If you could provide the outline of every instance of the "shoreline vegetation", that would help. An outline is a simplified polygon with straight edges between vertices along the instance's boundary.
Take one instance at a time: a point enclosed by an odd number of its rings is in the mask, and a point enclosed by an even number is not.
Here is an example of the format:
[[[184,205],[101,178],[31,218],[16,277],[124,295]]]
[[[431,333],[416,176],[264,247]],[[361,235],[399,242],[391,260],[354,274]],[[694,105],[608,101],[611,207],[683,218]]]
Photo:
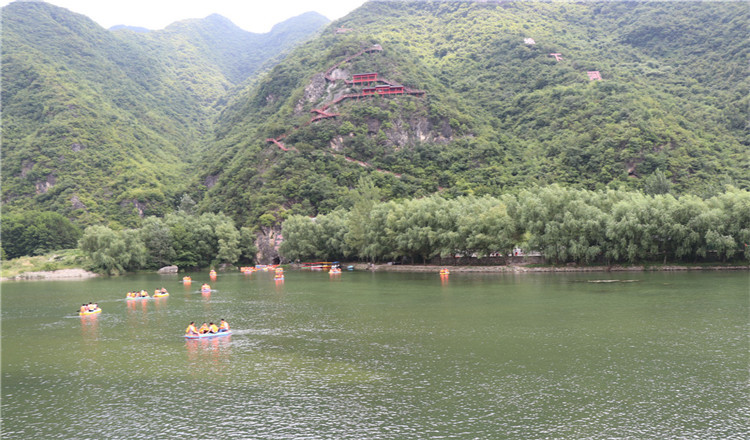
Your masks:
[[[96,273],[85,269],[88,265],[86,256],[77,249],[64,249],[37,256],[25,256],[7,260],[3,259],[0,274],[0,281],[29,280],[44,280],[79,279],[100,276]]]

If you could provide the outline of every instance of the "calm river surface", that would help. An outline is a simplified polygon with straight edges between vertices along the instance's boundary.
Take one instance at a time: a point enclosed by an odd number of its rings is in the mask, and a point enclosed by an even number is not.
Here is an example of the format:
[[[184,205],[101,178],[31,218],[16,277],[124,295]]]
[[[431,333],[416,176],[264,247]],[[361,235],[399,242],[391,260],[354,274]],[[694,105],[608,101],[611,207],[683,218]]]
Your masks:
[[[444,282],[437,274],[345,272],[336,278],[322,272],[287,271],[284,283],[276,284],[271,273],[220,273],[208,297],[198,291],[209,274],[192,272],[194,284],[183,287],[178,276],[142,275],[81,281],[9,282],[2,284],[2,439],[207,439],[552,439],[667,438],[744,439],[750,437],[748,392],[750,275],[746,272],[687,273],[501,274],[453,274]],[[185,341],[182,335],[189,321],[217,321],[223,317],[232,325],[233,335],[208,341]],[[145,289],[151,293],[164,285],[172,296],[129,304],[124,298],[126,291]],[[78,306],[91,300],[100,303],[104,313],[93,317],[77,317]]]

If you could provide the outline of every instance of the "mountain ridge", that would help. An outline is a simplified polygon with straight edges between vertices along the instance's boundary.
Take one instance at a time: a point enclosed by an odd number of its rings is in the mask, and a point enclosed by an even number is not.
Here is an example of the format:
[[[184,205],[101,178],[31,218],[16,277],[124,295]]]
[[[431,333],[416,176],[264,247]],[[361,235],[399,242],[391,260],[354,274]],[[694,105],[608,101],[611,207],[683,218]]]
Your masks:
[[[313,13],[300,15],[307,28],[288,21],[277,25],[267,34],[274,53],[259,58],[245,50],[248,34],[223,17],[178,22],[162,30],[141,33],[123,30],[109,31],[53,7],[40,7],[41,17],[58,16],[69,29],[42,26],[35,46],[56,45],[54,51],[41,52],[24,41],[37,30],[25,16],[3,29],[3,81],[4,144],[3,153],[3,202],[5,209],[24,210],[38,204],[86,224],[109,222],[125,226],[136,225],[144,215],[163,215],[176,207],[183,192],[188,192],[205,212],[226,212],[243,225],[275,224],[290,214],[321,215],[348,204],[348,194],[362,176],[371,175],[387,200],[440,193],[449,198],[472,194],[495,196],[527,187],[556,183],[584,189],[644,189],[648,178],[662,172],[676,194],[716,194],[727,183],[743,188],[750,186],[747,126],[748,80],[744,63],[750,52],[738,35],[747,34],[748,11],[738,2],[695,4],[605,2],[573,3],[525,2],[369,2],[321,31],[323,21]],[[394,94],[364,98],[364,84],[351,84],[353,74],[377,71],[381,84],[426,92],[421,96]],[[276,41],[293,30],[315,37],[291,49],[304,35]],[[348,58],[375,44],[384,49],[365,56]],[[599,72],[601,80],[590,80],[588,72]],[[97,177],[86,183],[82,173]]]
[[[230,24],[229,20],[215,16],[207,21],[197,20],[170,30],[139,33],[125,30],[107,31],[85,16],[42,2],[10,3],[2,9],[3,31],[3,125],[2,174],[4,211],[20,211],[37,208],[57,211],[82,224],[107,223],[135,226],[144,215],[168,213],[182,194],[184,183],[212,131],[216,102],[241,83],[249,80],[283,51],[317,31],[328,20],[318,14],[291,18],[289,23],[298,28],[295,33],[251,34]],[[231,35],[233,40],[218,51],[201,27],[213,29],[213,35]],[[231,55],[232,47],[249,54],[243,58]]]
[[[358,163],[371,163],[372,172],[382,169],[404,176],[396,181],[374,174],[387,199],[430,194],[439,190],[449,197],[467,194],[496,195],[525,186],[558,183],[592,189],[643,189],[647,177],[664,170],[677,193],[715,194],[727,183],[748,187],[748,140],[743,121],[747,121],[747,77],[711,76],[715,63],[701,58],[709,46],[716,50],[711,56],[730,72],[741,72],[748,50],[741,38],[748,13],[739,2],[719,5],[609,2],[577,4],[544,3],[370,2],[330,26],[349,30],[325,35],[300,47],[243,96],[239,103],[226,107],[218,122],[215,164],[208,163],[201,177],[212,184],[194,189],[205,210],[222,210],[251,223],[264,214],[282,218],[292,212],[313,216],[345,203],[347,190],[353,188],[364,170]],[[384,51],[375,57],[353,61],[340,75],[374,71],[407,86],[427,90],[424,104],[399,96],[342,103],[328,111],[340,114],[309,126],[309,114],[319,102],[304,102],[310,89],[322,89],[322,95],[353,93],[319,79],[329,67],[371,44],[381,44]],[[641,39],[653,26],[670,29],[671,39]],[[436,134],[423,143],[422,127],[438,127],[444,136]],[[259,197],[244,196],[242,205],[236,203],[237,186]],[[266,139],[277,139],[283,134],[286,151]],[[699,29],[700,38],[685,38],[693,29]],[[332,159],[336,151],[354,161]],[[587,72],[597,72],[602,80],[590,80]],[[421,139],[400,145],[396,138]]]

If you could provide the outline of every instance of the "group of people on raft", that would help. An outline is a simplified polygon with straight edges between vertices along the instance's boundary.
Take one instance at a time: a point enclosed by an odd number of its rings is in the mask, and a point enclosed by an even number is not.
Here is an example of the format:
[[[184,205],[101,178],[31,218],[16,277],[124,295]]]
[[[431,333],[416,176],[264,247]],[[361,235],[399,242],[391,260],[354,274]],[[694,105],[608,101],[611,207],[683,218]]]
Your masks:
[[[97,303],[91,303],[91,302],[87,304],[83,303],[78,312],[81,313],[88,313],[96,311],[99,308]]]
[[[148,291],[144,290],[140,290],[142,291],[131,291],[126,294],[126,298],[134,298],[149,297]]]
[[[195,322],[190,322],[190,323],[186,330],[186,335],[196,335],[208,333],[215,333],[228,332],[230,329],[229,324],[222,318],[218,326],[211,321],[208,325],[205,321],[201,326],[202,327],[196,329]]]
[[[141,290],[139,291],[131,291],[126,294],[126,298],[147,298],[150,296],[146,290]],[[154,293],[155,297],[161,296],[165,296],[168,292],[166,288],[162,287],[161,289],[156,289]]]

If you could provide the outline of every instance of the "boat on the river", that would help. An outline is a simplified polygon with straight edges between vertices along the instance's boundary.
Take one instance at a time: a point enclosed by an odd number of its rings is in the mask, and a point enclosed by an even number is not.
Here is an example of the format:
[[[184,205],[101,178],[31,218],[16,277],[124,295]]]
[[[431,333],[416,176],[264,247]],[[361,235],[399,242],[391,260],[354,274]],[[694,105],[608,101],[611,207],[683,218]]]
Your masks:
[[[187,339],[205,339],[223,336],[228,336],[232,334],[231,330],[228,331],[212,333],[194,334],[186,334],[183,336]]]
[[[201,287],[201,293],[211,293],[211,288],[209,284],[203,284]]]
[[[97,314],[102,312],[102,310],[99,306],[95,309],[90,311],[87,311],[83,312],[79,311],[79,316],[84,316]]]
[[[168,292],[159,292],[161,293],[156,293],[152,296],[155,298],[158,298],[170,296]]]
[[[150,297],[146,291],[144,290],[143,290],[139,292],[130,292],[126,295],[126,299],[129,300],[139,300],[150,299]]]
[[[184,278],[183,276],[182,282],[185,284],[191,284],[192,282],[192,278],[189,276],[185,276]]]
[[[319,270],[321,270],[330,269],[334,263],[332,262],[305,262],[301,264],[302,269]]]

